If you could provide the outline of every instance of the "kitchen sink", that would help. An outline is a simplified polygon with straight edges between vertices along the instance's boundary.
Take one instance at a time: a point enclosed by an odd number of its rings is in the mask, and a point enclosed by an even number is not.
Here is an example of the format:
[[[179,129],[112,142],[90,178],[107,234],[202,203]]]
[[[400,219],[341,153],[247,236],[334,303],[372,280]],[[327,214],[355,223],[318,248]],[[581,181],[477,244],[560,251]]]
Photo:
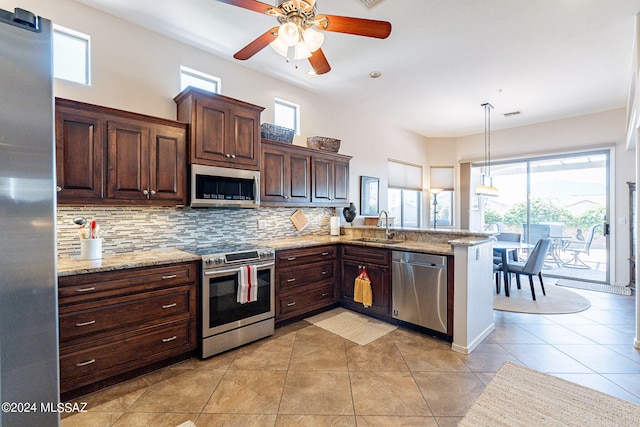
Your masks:
[[[395,239],[373,238],[357,238],[359,239],[355,239],[352,241],[359,242],[368,243],[389,244],[396,244],[404,242],[402,241],[404,240]]]

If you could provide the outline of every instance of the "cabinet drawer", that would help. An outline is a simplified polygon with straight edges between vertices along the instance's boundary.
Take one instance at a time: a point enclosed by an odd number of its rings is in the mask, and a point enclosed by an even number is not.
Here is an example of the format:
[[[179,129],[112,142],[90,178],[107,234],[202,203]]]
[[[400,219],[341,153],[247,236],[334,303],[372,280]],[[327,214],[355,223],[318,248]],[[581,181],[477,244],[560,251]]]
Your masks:
[[[120,365],[131,364],[131,368],[147,364],[152,356],[158,360],[167,356],[167,352],[172,353],[183,350],[188,351],[194,346],[190,343],[190,338],[192,325],[189,320],[175,322],[124,335],[119,339],[112,339],[101,344],[99,341],[93,342],[85,348],[64,355],[61,350],[60,361],[60,369],[61,385],[81,377],[87,377],[86,384],[110,375],[101,375],[100,373]]]
[[[286,268],[290,266],[301,265],[305,265],[316,262],[320,262],[329,259],[335,259],[337,254],[336,245],[330,246],[322,246],[305,249],[301,249],[278,251],[276,257],[276,268]]]
[[[334,273],[335,261],[334,261],[311,265],[307,267],[302,267],[278,272],[278,280],[279,290],[284,290],[300,286],[311,283],[332,279],[334,278]]]
[[[163,267],[151,267],[130,269],[81,275],[63,276],[58,279],[58,287],[59,303],[63,305],[69,303],[77,303],[99,298],[109,297],[168,287],[197,281],[197,272],[196,263],[180,264]]]
[[[278,314],[283,315],[299,311],[302,312],[307,311],[320,306],[328,305],[334,302],[334,285],[332,284],[316,289],[314,289],[289,296],[280,297],[278,301],[279,307]]]
[[[373,263],[388,266],[390,262],[390,251],[386,249],[373,248],[351,245],[342,245],[342,257],[345,259],[350,259],[364,263]]]
[[[195,309],[190,302],[191,293],[189,287],[157,291],[129,297],[112,298],[104,301],[97,308],[95,303],[88,303],[72,306],[73,311],[68,307],[61,308],[59,319],[60,337],[61,342],[89,334],[94,334],[147,321],[156,320],[160,323],[169,318],[181,315],[189,316],[191,310],[195,313]]]

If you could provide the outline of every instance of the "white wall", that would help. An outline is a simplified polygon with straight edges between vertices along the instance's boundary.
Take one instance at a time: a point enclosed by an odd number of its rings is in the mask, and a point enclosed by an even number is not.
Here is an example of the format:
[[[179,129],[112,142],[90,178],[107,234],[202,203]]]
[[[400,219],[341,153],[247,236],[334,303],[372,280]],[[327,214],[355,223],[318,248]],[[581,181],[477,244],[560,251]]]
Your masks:
[[[262,122],[273,122],[273,103],[276,96],[301,105],[301,135],[294,140],[294,144],[306,146],[306,137],[314,135],[334,137],[343,140],[339,153],[354,156],[351,163],[350,196],[359,209],[359,177],[363,175],[381,177],[381,196],[386,191],[387,177],[386,161],[388,157],[424,164],[426,160],[425,138],[416,134],[386,123],[379,118],[364,115],[319,95],[276,79],[265,76],[242,66],[239,61],[222,59],[202,50],[186,45],[71,0],[0,0],[0,8],[12,11],[14,7],[20,7],[47,18],[58,24],[91,35],[91,87],[55,80],[55,96],[171,119],[176,118],[176,106],[173,99],[180,91],[179,70],[181,65],[220,77],[222,81],[222,94],[265,107],[261,118]],[[386,197],[382,197],[382,209],[386,209]],[[301,79],[306,78],[301,71]]]

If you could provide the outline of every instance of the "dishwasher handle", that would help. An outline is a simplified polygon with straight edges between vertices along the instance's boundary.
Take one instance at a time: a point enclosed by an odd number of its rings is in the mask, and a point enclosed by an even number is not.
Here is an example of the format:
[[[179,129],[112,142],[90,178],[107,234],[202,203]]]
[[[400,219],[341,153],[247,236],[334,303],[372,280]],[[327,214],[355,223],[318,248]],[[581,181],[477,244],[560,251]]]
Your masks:
[[[398,260],[394,260],[393,263],[411,265],[421,266],[431,268],[446,269],[447,265],[446,264],[424,263],[413,261],[409,261],[402,259]]]

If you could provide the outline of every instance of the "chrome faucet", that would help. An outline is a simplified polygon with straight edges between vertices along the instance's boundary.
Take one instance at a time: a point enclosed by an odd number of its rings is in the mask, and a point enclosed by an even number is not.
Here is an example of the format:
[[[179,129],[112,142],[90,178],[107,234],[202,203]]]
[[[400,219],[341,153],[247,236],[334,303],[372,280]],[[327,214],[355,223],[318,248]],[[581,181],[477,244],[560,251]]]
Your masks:
[[[382,216],[384,213],[385,217],[385,238],[388,239],[392,239],[394,234],[394,233],[390,231],[389,226],[389,215],[387,211],[382,209],[379,215],[377,226],[380,227],[382,222]]]

